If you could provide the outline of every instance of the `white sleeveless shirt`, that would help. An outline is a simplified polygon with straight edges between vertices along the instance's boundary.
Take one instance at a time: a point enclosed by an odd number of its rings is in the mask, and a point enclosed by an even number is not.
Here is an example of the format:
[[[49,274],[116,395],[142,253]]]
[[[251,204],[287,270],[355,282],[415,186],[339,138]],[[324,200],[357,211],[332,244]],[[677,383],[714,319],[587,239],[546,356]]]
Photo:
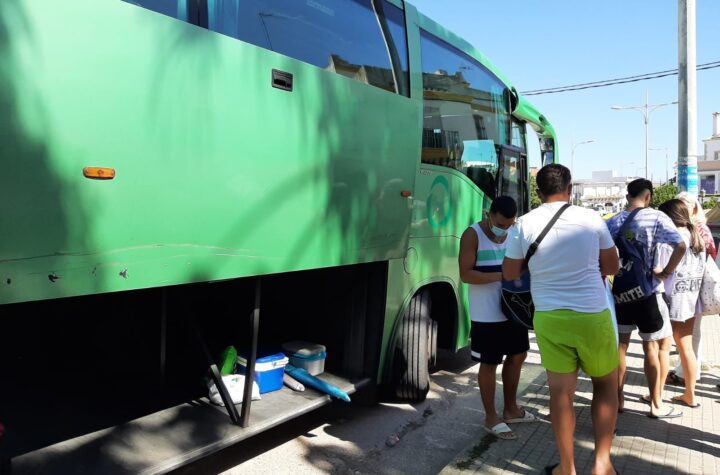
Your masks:
[[[475,322],[491,323],[507,321],[502,311],[500,302],[501,296],[501,281],[485,284],[468,284],[468,296],[471,320]],[[507,239],[502,243],[495,243],[488,238],[477,222],[471,226],[478,237],[478,243],[476,257],[475,270],[482,272],[501,272],[504,258]]]

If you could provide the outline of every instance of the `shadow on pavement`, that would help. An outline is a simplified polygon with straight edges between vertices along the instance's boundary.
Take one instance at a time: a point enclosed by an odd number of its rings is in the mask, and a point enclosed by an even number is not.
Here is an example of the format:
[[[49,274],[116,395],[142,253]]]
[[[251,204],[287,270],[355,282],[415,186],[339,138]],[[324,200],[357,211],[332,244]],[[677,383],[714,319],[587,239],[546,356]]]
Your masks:
[[[715,386],[716,378],[707,374],[698,386],[697,393],[703,404],[697,411],[705,409],[707,413],[693,413],[694,409],[682,408],[685,417],[668,420],[658,420],[647,417],[645,404],[639,402],[640,392],[644,390],[644,374],[640,371],[633,371],[632,379],[626,387],[626,411],[618,417],[616,438],[613,443],[612,456],[615,468],[621,473],[678,473],[682,474],[717,473],[703,464],[703,460],[720,458],[720,435],[693,427],[692,424],[712,416],[711,400],[720,397]],[[528,406],[545,419],[542,423],[515,425],[512,429],[520,436],[517,441],[504,442],[491,439],[489,444],[482,441],[467,450],[441,473],[447,474],[462,473],[511,473],[526,474],[543,473],[544,467],[559,461],[549,418],[549,393],[545,374],[541,374],[530,384],[522,398],[529,401]],[[589,473],[592,467],[594,442],[591,420],[591,381],[581,373],[575,401],[576,414],[575,453],[577,473]],[[666,386],[666,400],[679,393],[678,388]]]

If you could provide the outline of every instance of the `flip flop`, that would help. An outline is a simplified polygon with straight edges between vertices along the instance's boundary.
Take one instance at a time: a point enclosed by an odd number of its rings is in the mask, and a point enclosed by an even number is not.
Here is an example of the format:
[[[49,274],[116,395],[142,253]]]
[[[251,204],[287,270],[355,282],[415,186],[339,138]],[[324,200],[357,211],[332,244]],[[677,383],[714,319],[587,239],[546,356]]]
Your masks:
[[[678,411],[675,407],[671,406],[669,410],[666,414],[662,414],[654,415],[648,412],[647,416],[654,419],[669,419],[681,417],[683,415],[682,411]]]
[[[493,435],[497,438],[503,440],[513,440],[517,439],[517,435],[514,434],[508,425],[504,422],[500,422],[491,428],[484,426],[483,427],[487,432]]]
[[[671,398],[671,402],[677,404],[685,406],[689,408],[695,408],[700,407],[700,403],[696,403],[695,405],[691,405],[689,404],[679,396],[674,396],[676,397]]]
[[[666,378],[666,384],[683,387],[685,386],[685,383],[684,379],[673,372],[670,372]]]
[[[559,466],[559,463],[552,465],[545,466],[544,473],[547,475],[553,475],[553,472],[555,468]]]
[[[533,414],[526,410],[523,410],[523,416],[518,418],[504,419],[504,423],[522,423],[537,422],[538,418]]]

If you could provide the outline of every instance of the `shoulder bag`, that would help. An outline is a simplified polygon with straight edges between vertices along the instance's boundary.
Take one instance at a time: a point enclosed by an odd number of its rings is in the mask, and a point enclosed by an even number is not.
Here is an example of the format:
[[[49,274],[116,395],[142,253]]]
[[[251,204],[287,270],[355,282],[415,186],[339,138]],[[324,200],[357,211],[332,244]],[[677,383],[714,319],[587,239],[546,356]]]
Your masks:
[[[530,276],[528,270],[516,281],[503,281],[501,293],[501,305],[504,315],[511,321],[528,329],[533,329],[534,305],[530,289]],[[556,213],[537,238],[530,246],[525,257],[525,267],[527,267],[530,259],[536,252],[541,242],[565,210],[571,206],[570,204],[565,204]]]

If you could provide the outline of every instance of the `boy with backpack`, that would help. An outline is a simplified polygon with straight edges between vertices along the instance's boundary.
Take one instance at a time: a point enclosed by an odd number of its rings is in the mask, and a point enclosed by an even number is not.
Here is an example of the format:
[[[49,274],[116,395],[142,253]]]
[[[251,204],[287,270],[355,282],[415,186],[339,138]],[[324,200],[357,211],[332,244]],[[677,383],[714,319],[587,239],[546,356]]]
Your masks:
[[[664,214],[649,207],[653,192],[653,184],[647,179],[636,179],[627,185],[628,208],[609,219],[607,225],[618,249],[620,258],[620,269],[613,282],[613,289],[620,340],[620,363],[618,375],[618,411],[622,413],[624,404],[623,388],[626,372],[626,355],[632,331],[637,328],[642,341],[645,358],[645,372],[650,393],[650,409],[648,416],[654,418],[677,418],[683,413],[670,406],[664,406],[662,400],[662,389],[669,370],[669,353],[672,335],[668,307],[663,294],[664,288],[662,281],[671,276],[684,256],[686,245],[672,221]],[[660,244],[666,244],[674,249],[664,269],[654,268],[655,247]]]

